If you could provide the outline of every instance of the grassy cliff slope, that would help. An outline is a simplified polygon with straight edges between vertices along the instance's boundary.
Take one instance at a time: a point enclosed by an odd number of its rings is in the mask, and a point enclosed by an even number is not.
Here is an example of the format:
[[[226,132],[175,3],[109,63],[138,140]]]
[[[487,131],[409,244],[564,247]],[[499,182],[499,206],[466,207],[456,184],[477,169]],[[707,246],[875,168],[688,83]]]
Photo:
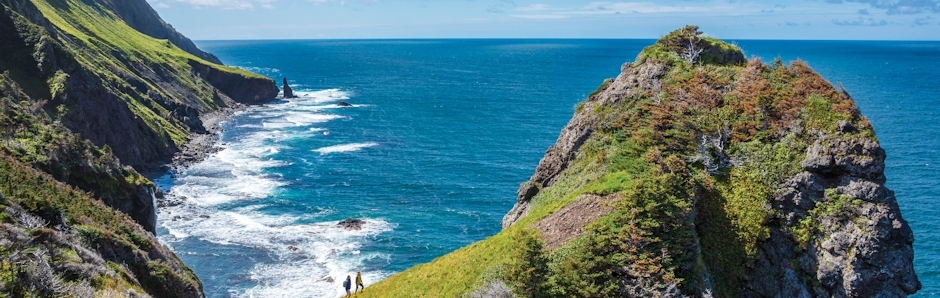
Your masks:
[[[104,0],[87,1],[71,0],[0,0],[0,72],[21,88],[30,101],[30,118],[10,118],[19,127],[33,127],[33,130],[8,127],[8,136],[35,143],[33,147],[55,147],[53,139],[60,137],[91,142],[80,146],[60,147],[52,159],[44,157],[50,150],[25,150],[6,146],[14,157],[45,171],[61,181],[93,193],[111,206],[130,215],[148,230],[154,231],[155,217],[149,182],[136,178],[138,174],[123,164],[139,168],[167,162],[186,141],[190,134],[207,132],[200,119],[205,115],[244,103],[261,103],[274,98],[278,91],[272,80],[241,70],[213,63],[199,57],[216,58],[193,47],[186,52],[175,44],[188,46],[191,42],[164,23],[146,3],[138,0],[123,2]],[[111,160],[88,163],[108,166],[103,168],[79,167],[93,147],[106,151]],[[170,39],[156,39],[152,35],[166,34]],[[131,25],[150,31],[150,35],[138,31]],[[55,123],[53,129],[38,127],[45,126]]]
[[[106,0],[87,1],[71,0],[2,0],[3,13],[0,17],[0,30],[5,32],[4,44],[11,48],[11,56],[1,60],[16,65],[0,65],[0,72],[9,70],[11,77],[21,85],[31,97],[49,100],[44,109],[70,129],[100,146],[109,145],[124,163],[139,166],[167,159],[185,142],[189,133],[204,131],[199,115],[241,103],[256,103],[273,99],[278,91],[272,80],[244,71],[212,63],[181,49],[169,40],[157,39],[136,30],[126,23],[127,11],[123,17],[114,8],[125,7]]]
[[[121,167],[108,148],[100,148],[72,134],[61,125],[50,121],[38,108],[38,103],[30,98],[8,76],[0,74],[0,121],[3,125],[3,134],[0,138],[0,248],[0,297],[104,297],[118,296],[201,297],[201,284],[192,272],[169,250],[157,242],[153,235],[127,215],[108,207],[130,203],[133,208],[141,208],[129,201],[135,191],[153,186],[130,167]],[[82,191],[68,184],[94,189],[97,193]]]
[[[134,169],[167,162],[192,133],[206,133],[201,119],[206,115],[243,104],[262,103],[273,99],[279,91],[271,79],[218,64],[217,58],[202,51],[160,19],[144,0],[0,0],[0,245],[0,297],[202,297],[201,282],[176,256],[154,238],[156,216],[152,184]]]
[[[520,187],[517,204],[505,219],[503,232],[393,276],[366,289],[363,297],[509,297],[644,297],[905,296],[921,288],[913,269],[912,231],[901,216],[892,192],[884,187],[884,151],[878,146],[874,131],[844,90],[836,89],[801,61],[764,63],[758,59],[747,60],[737,46],[703,36],[697,27],[691,26],[670,33],[642,51],[635,62],[625,64],[619,77],[606,81],[577,108],[574,116],[540,163],[531,179]]]

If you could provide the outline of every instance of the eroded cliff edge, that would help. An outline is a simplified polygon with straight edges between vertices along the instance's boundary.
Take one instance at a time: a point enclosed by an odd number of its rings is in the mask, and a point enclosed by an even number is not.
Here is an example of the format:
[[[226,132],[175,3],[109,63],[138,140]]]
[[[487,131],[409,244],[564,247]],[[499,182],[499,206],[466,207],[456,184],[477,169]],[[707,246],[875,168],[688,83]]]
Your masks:
[[[530,180],[520,186],[514,208],[505,216],[501,233],[404,272],[374,286],[375,290],[405,295],[427,292],[477,296],[572,297],[897,297],[914,293],[922,287],[913,269],[913,233],[901,215],[894,193],[884,187],[884,150],[880,148],[874,130],[847,92],[824,80],[803,61],[765,63],[759,59],[747,60],[739,47],[701,34],[697,27],[691,26],[672,32],[643,50],[634,62],[624,64],[618,77],[606,81],[579,106],[555,143],[547,151]],[[448,278],[437,279],[433,272],[448,271]]]

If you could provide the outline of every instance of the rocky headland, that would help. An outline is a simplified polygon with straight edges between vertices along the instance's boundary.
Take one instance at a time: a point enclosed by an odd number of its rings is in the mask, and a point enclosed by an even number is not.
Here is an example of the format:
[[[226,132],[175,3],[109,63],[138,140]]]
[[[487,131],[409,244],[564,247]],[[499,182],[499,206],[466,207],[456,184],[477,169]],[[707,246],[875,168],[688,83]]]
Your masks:
[[[373,293],[407,296],[423,293],[479,297],[901,297],[916,293],[922,287],[913,268],[913,232],[901,214],[894,193],[884,186],[885,152],[878,144],[873,128],[844,89],[834,87],[802,61],[766,63],[758,59],[747,60],[739,47],[702,35],[695,26],[689,26],[672,32],[643,50],[635,61],[623,64],[619,77],[607,80],[575,109],[574,115],[538,164],[532,177],[518,188],[515,206],[504,216],[502,233],[391,277],[372,287]],[[447,278],[438,278],[433,272],[449,271]]]

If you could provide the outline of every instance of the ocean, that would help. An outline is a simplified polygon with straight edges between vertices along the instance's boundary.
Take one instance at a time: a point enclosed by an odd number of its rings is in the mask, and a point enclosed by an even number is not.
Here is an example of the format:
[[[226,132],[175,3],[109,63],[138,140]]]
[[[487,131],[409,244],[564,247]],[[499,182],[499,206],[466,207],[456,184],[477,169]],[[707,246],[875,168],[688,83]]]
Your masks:
[[[160,209],[157,236],[200,276],[208,297],[334,297],[342,293],[341,280],[361,270],[366,285],[499,232],[501,218],[513,205],[518,185],[527,180],[547,148],[552,145],[577,105],[606,78],[616,77],[622,64],[629,61],[654,40],[447,39],[443,40],[346,40],[202,41],[197,44],[230,65],[271,77],[280,83],[285,76],[299,98],[277,101],[240,112],[224,125],[218,153],[175,176],[167,175],[154,181],[170,195],[187,198],[184,204]],[[736,40],[749,57],[758,56],[766,61],[802,59],[834,84],[842,84],[872,123],[887,154],[887,186],[895,191],[904,216],[915,230],[915,268],[925,287],[917,296],[940,295],[940,223],[934,198],[940,198],[940,140],[934,137],[940,130],[940,46],[940,42],[792,41]],[[361,230],[346,230],[335,225],[348,217],[365,220]],[[336,107],[338,101],[350,102],[351,107]]]

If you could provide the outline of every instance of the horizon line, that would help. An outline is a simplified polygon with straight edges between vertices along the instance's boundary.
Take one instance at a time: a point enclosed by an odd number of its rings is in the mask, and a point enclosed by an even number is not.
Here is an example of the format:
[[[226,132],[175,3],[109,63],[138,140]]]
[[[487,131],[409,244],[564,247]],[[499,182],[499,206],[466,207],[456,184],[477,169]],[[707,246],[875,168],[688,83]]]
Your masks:
[[[379,41],[402,40],[657,40],[662,37],[656,38],[632,38],[584,37],[399,37],[383,38],[371,37],[355,38],[352,37],[348,38],[288,38],[284,39],[274,38],[242,39],[191,39],[194,41],[200,42],[204,41],[208,42],[219,41]],[[738,41],[857,41],[880,42],[940,42],[940,39],[777,39],[745,38],[717,38],[721,40]]]

